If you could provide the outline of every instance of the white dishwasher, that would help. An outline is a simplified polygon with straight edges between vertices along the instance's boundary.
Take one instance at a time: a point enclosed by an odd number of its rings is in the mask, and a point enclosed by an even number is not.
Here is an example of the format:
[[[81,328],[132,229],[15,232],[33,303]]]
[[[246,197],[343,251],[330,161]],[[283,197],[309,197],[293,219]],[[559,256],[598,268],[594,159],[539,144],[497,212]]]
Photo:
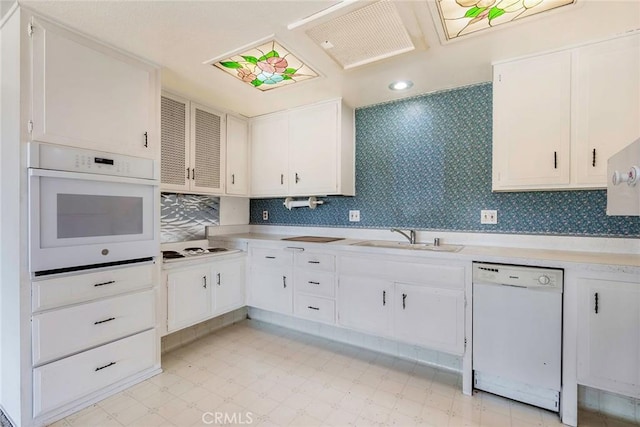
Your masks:
[[[492,393],[558,412],[560,406],[561,376],[562,320],[563,271],[558,269],[483,263],[473,263],[473,355],[474,387]]]

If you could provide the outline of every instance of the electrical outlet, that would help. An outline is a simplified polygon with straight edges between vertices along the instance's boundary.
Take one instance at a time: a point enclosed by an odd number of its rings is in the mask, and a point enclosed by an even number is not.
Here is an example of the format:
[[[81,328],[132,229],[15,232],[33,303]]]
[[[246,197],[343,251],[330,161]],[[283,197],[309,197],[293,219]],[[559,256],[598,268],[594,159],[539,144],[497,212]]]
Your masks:
[[[360,220],[360,211],[358,210],[350,210],[349,213],[349,221],[352,222],[359,222]]]
[[[481,224],[497,224],[497,210],[481,210]]]
[[[263,210],[262,215],[262,217],[263,221],[267,221],[269,218],[269,214],[268,210]]]

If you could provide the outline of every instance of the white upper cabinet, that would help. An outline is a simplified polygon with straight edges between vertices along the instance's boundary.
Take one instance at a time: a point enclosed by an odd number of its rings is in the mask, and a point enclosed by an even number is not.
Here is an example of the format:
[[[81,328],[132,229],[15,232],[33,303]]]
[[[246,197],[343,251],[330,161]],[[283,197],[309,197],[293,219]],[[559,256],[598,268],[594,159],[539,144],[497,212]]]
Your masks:
[[[32,40],[32,140],[156,159],[159,154],[158,113],[160,94],[159,71],[154,67],[125,54],[58,27],[44,20],[34,18]]]
[[[606,188],[606,162],[609,157],[640,136],[640,34],[630,35],[576,48],[495,65],[493,85],[493,191],[501,191]]]
[[[606,186],[607,178],[607,159],[640,136],[640,33],[634,36],[621,38],[580,48],[576,56],[576,101],[574,110],[576,123],[576,184],[588,186]]]
[[[161,104],[162,147],[161,166],[161,187],[163,191],[184,192],[202,194],[224,194],[224,173],[226,149],[226,115],[214,109],[194,103],[186,99],[163,92]]]
[[[253,119],[251,125],[251,196],[283,196],[288,194],[288,118],[286,114],[280,113]]]
[[[338,104],[330,103],[291,111],[289,115],[289,173],[290,193],[306,195],[315,194],[323,194],[329,190],[337,191],[337,159],[338,141],[339,137],[337,133],[338,125]]]
[[[248,121],[229,115],[227,116],[226,167],[226,195],[248,196],[249,186],[248,155],[248,145],[249,141],[248,128]]]
[[[333,100],[256,118],[251,121],[251,195],[258,197],[286,196],[335,195],[355,195],[354,160],[354,123],[353,110],[345,105],[339,100]]]
[[[493,190],[520,189],[530,189],[539,186],[560,186],[569,184],[570,126],[570,79],[571,57],[568,51],[494,66],[493,103],[494,107],[493,122]]]

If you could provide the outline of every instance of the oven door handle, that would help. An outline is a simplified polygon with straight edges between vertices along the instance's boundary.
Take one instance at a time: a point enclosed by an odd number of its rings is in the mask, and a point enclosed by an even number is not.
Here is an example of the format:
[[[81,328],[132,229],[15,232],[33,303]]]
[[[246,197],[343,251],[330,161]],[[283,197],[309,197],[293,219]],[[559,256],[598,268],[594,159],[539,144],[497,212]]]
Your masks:
[[[29,176],[58,178],[69,179],[74,179],[88,181],[108,182],[121,183],[144,185],[159,186],[161,181],[155,180],[139,178],[133,178],[108,175],[93,174],[72,172],[41,169],[29,168]]]

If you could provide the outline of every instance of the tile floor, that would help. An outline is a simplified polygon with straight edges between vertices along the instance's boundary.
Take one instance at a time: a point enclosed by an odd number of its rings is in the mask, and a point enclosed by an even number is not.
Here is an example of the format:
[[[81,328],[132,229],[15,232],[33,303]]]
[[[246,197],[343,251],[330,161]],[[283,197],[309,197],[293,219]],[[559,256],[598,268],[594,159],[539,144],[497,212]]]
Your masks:
[[[218,331],[184,347],[163,355],[163,373],[55,423],[54,427],[81,426],[211,426],[224,425],[314,426],[485,426],[498,427],[561,426],[558,417],[553,413],[481,392],[468,397],[461,393],[461,377],[456,374],[251,320],[247,320]],[[627,427],[631,424],[604,417],[598,413],[580,412],[579,426],[606,426]]]

